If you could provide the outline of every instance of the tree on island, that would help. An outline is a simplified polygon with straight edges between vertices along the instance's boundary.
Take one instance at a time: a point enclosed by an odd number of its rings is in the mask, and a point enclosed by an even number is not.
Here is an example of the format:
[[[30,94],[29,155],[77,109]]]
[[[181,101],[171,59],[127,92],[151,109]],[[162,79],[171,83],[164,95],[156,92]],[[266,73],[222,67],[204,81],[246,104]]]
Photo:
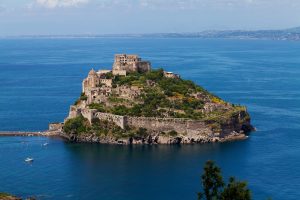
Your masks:
[[[198,200],[205,200],[203,199],[210,200],[251,200],[251,192],[247,187],[247,183],[245,182],[236,181],[234,177],[230,177],[229,182],[226,186],[225,184],[222,177],[221,170],[213,161],[207,161],[204,167],[204,172],[202,176],[202,180],[203,192],[199,192],[198,195]]]

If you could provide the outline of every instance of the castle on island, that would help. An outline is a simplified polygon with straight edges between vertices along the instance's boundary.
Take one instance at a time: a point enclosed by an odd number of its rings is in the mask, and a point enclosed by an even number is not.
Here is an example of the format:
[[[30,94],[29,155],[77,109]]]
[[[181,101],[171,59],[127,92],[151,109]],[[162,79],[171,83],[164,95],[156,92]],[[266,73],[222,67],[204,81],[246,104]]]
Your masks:
[[[90,71],[87,78],[83,80],[82,85],[82,91],[87,97],[87,104],[96,103],[100,103],[105,102],[108,97],[113,93],[120,96],[125,99],[128,98],[132,99],[140,95],[141,91],[137,86],[132,86],[130,87],[126,86],[122,86],[114,88],[112,84],[113,82],[113,76],[125,76],[129,74],[134,72],[143,73],[149,72],[151,69],[151,63],[148,61],[143,61],[138,55],[116,54],[114,60],[113,67],[112,65],[112,70],[100,70],[96,71],[93,69]],[[171,78],[179,78],[179,75],[169,72],[164,71],[164,76]]]
[[[49,132],[54,131],[63,132],[64,124],[70,120],[80,116],[84,117],[91,124],[98,120],[105,122],[113,122],[113,124],[124,130],[128,128],[135,130],[146,130],[149,135],[143,139],[139,139],[139,137],[121,138],[113,136],[98,136],[93,133],[88,135],[78,136],[80,141],[123,144],[140,143],[155,143],[159,144],[207,142],[226,140],[232,136],[238,135],[243,135],[245,127],[251,129],[250,119],[246,110],[242,107],[234,107],[230,104],[222,101],[210,94],[192,89],[189,94],[187,100],[203,102],[203,108],[199,108],[198,111],[205,115],[216,111],[226,113],[232,111],[233,115],[220,124],[216,124],[217,122],[200,119],[173,117],[167,114],[159,117],[150,117],[135,115],[128,115],[124,112],[120,115],[114,114],[108,110],[116,107],[131,108],[135,105],[143,105],[144,101],[141,97],[146,94],[145,88],[159,88],[156,81],[145,78],[151,70],[151,63],[148,61],[143,61],[138,55],[116,54],[113,63],[112,69],[104,69],[96,71],[92,69],[82,83],[82,94],[75,104],[70,106],[69,114],[63,123],[53,123],[49,124]],[[162,71],[161,75],[171,82],[168,83],[176,82],[168,79],[175,79],[181,81],[180,76],[171,72]],[[182,101],[183,97],[177,94],[175,97],[167,97],[171,102]],[[130,81],[137,76],[145,79],[142,83],[138,81]],[[178,108],[174,108],[168,107],[169,111],[178,112],[184,112]],[[131,82],[128,85],[126,81]],[[169,135],[172,134],[177,133],[173,136]]]

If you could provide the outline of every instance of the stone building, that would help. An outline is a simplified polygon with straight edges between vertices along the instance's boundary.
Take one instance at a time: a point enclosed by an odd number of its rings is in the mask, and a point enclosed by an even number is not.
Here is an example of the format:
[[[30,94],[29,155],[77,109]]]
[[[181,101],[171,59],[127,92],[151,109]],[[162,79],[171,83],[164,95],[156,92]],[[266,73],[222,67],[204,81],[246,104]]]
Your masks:
[[[115,87],[117,88],[113,89],[113,92],[119,96],[125,99],[134,99],[141,95],[141,89],[139,87],[135,86],[128,86],[124,85],[126,86]]]
[[[150,62],[143,61],[136,55],[116,54],[112,70],[102,70],[96,71],[93,69],[88,73],[88,77],[83,80],[82,85],[82,91],[85,95],[87,99],[86,100],[86,104],[88,105],[92,103],[101,103],[106,102],[108,98],[111,94],[115,94],[119,95],[123,98],[128,99],[133,99],[139,96],[141,92],[140,88],[133,86],[117,86],[113,87],[113,82],[112,75],[121,75],[126,76],[127,73],[132,72],[146,72],[151,70],[151,66]]]
[[[164,76],[168,78],[174,78],[179,79],[180,77],[181,76],[172,72],[168,72],[164,71]]]
[[[108,97],[109,97],[112,92],[112,88],[107,86],[101,86],[103,87],[90,88],[86,89],[85,94],[87,97],[87,104],[95,103],[99,103],[106,102]]]
[[[106,86],[111,87],[112,85],[112,79],[107,79],[104,75],[112,71],[110,70],[101,70],[97,72],[93,69],[89,72],[89,73],[87,78],[83,80],[82,85],[82,92],[85,93],[86,93],[88,89],[95,88],[101,85],[101,84]]]
[[[151,70],[151,66],[150,62],[146,61],[142,61],[142,59],[137,56],[139,55],[132,55],[120,54],[116,54],[113,66],[113,74],[116,75],[126,75],[126,73],[133,72],[141,72],[141,73],[150,71]]]

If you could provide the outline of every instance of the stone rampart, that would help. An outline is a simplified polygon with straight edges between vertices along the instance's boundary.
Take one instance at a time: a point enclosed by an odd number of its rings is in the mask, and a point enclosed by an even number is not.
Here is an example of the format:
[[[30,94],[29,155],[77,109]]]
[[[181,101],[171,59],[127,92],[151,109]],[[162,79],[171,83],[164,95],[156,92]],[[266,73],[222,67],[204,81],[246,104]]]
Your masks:
[[[95,118],[95,114],[97,113],[97,110],[93,109],[81,109],[81,112],[82,116],[88,119],[90,123],[92,123],[92,119]]]
[[[203,121],[199,120],[194,120],[183,118],[165,118],[143,117],[137,117],[125,116],[115,115],[110,113],[106,113],[98,112],[94,109],[80,109],[79,113],[84,117],[88,119],[90,123],[92,123],[92,119],[97,118],[101,120],[105,120],[113,122],[117,125],[123,129],[127,126],[130,126],[138,128],[146,128],[147,130],[159,132],[168,132],[173,130],[179,133],[184,134],[211,134],[211,129]],[[77,114],[79,111],[72,111]]]
[[[72,105],[73,106],[70,106],[69,114],[67,118],[66,117],[65,121],[68,119],[74,118],[78,116],[80,113],[81,112],[80,109],[79,110],[76,106]]]
[[[143,117],[138,117],[124,116],[116,115],[108,113],[97,112],[93,110],[88,111],[82,110],[82,115],[88,119],[91,123],[92,118],[97,118],[101,120],[106,120],[114,122],[115,124],[124,129],[126,126],[130,126],[138,128],[145,128],[151,131],[162,132],[168,132],[173,130],[179,133],[184,134],[204,134],[212,132],[203,121],[198,120],[194,120],[183,118],[165,118]]]
[[[97,118],[101,120],[105,120],[114,122],[114,123],[123,129],[125,128],[125,118],[124,116],[116,115],[108,113],[106,113],[98,112],[94,114],[94,118]]]
[[[207,126],[203,121],[187,119],[183,118],[163,118],[141,117],[126,117],[126,125],[131,126],[143,128],[150,130],[162,132],[168,132],[173,130],[179,133],[186,134],[190,134],[190,133],[194,134],[201,133],[204,131],[207,132]]]

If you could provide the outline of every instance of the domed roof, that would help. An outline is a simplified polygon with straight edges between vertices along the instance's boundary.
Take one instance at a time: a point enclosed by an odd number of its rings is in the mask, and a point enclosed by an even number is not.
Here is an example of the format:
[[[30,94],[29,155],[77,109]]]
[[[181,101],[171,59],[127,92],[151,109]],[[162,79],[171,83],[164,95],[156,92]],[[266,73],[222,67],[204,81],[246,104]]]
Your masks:
[[[96,71],[93,69],[89,72],[88,76],[89,74],[89,76],[91,75],[94,76],[92,75],[97,75]]]

